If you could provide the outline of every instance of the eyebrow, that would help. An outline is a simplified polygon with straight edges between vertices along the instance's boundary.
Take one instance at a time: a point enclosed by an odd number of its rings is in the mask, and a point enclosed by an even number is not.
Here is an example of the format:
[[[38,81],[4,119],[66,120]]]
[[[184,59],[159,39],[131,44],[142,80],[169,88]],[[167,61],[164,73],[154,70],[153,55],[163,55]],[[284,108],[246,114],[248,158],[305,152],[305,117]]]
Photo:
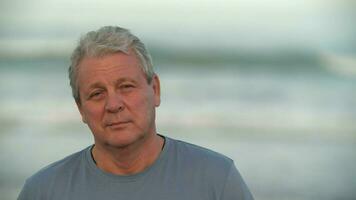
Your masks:
[[[137,83],[137,81],[131,78],[123,77],[124,78],[120,78],[115,81],[115,85],[122,84],[120,83],[126,82]],[[96,88],[102,88],[104,87],[102,83],[98,82],[94,82],[96,83],[91,84],[88,89],[88,91],[89,91]]]
[[[96,88],[103,88],[103,86],[100,82],[96,82],[92,84],[91,84],[88,89],[88,91],[89,91]]]
[[[123,77],[124,78],[119,78],[119,79],[115,81],[116,86],[117,85],[122,83],[125,82],[137,83],[137,81],[131,78]]]

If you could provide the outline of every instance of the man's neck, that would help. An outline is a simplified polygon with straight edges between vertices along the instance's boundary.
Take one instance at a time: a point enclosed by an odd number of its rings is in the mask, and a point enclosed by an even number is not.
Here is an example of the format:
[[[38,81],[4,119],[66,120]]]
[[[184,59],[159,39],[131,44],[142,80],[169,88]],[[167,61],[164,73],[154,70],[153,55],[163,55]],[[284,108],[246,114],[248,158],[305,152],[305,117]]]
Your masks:
[[[100,147],[99,145],[95,145],[92,150],[92,154],[95,161],[98,167],[104,171],[107,172],[118,175],[129,175],[136,174],[143,171],[154,163],[158,157],[163,147],[164,143],[164,139],[158,135],[155,134],[147,138],[140,144],[136,146],[129,146],[126,148],[117,148],[119,149],[111,148],[109,149]]]

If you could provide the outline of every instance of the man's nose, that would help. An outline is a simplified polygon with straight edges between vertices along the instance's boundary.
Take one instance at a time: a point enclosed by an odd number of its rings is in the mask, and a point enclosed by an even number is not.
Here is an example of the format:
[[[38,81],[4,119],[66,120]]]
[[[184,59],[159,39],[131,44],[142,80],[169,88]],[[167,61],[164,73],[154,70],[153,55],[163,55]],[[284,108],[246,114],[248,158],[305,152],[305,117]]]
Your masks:
[[[105,110],[109,112],[114,113],[122,111],[124,108],[124,107],[123,103],[122,98],[119,94],[115,93],[110,93],[112,94],[108,94],[105,106]]]

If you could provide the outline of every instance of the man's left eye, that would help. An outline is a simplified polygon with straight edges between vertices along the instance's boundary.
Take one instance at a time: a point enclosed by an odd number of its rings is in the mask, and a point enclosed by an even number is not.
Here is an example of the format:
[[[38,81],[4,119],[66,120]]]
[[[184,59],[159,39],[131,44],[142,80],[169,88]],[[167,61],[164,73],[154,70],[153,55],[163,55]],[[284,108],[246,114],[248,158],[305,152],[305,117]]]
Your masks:
[[[129,84],[125,84],[121,86],[124,88],[129,88],[134,86],[130,84]]]

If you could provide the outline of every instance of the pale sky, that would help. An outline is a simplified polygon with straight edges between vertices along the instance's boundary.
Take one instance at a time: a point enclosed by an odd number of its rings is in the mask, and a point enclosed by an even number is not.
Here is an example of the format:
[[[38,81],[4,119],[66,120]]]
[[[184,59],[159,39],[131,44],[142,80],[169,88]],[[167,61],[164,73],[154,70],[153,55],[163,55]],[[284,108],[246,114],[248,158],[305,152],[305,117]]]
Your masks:
[[[136,0],[111,0],[107,1],[91,0],[5,0],[0,3],[0,45],[18,49],[18,42],[30,46],[38,44],[42,45],[54,43],[59,49],[67,47],[77,40],[79,35],[104,25],[118,25],[130,29],[144,40],[161,45],[189,47],[193,45],[201,47],[223,47],[249,49],[304,48],[326,51],[336,51],[346,49],[355,49],[356,19],[356,1],[348,0],[245,0],[153,0],[148,1]]]

